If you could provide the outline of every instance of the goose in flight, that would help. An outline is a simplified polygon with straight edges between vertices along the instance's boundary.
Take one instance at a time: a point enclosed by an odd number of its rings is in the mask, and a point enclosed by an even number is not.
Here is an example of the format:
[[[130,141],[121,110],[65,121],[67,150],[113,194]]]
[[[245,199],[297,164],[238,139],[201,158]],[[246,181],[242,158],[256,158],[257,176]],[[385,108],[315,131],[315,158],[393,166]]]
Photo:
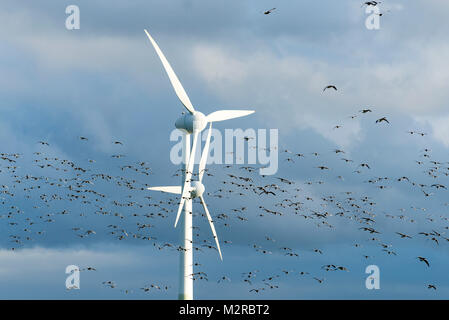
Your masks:
[[[386,117],[383,117],[381,118],[377,120],[376,119],[376,123],[378,123],[385,122],[390,123],[387,119]]]
[[[407,238],[411,239],[412,237],[408,235],[398,232],[395,233],[397,234],[402,238]]]
[[[366,163],[362,163],[358,166],[360,167],[364,167],[368,169],[371,169],[369,165]]]
[[[267,15],[271,13],[275,10],[277,9],[275,8],[273,8],[264,12],[264,15]]]
[[[369,6],[376,6],[382,2],[379,1],[367,1],[363,3],[362,6],[363,7],[364,5]]]
[[[80,270],[81,271],[96,271],[96,268],[92,267],[87,267]]]
[[[320,284],[324,282],[324,278],[322,279],[316,278],[318,277],[313,277],[313,279],[320,283]]]
[[[323,90],[323,92],[328,89],[335,89],[333,90],[338,91],[337,87],[334,85],[330,85],[326,86]]]
[[[419,257],[421,256],[417,257],[419,260],[419,261],[424,262],[429,268],[430,266],[430,265],[428,261],[425,257]]]

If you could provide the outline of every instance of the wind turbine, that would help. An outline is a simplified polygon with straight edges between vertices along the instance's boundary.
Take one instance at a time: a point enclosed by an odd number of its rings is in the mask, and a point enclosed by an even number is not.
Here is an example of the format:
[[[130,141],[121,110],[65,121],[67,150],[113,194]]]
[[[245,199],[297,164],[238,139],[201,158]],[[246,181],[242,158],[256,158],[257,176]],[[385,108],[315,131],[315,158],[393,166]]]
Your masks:
[[[194,108],[189,98],[179,80],[162,52],[157,44],[146,29],[144,30],[160,59],[163,65],[177,96],[188,112],[176,120],[175,127],[184,133],[183,140],[183,161],[185,164],[185,170],[182,170],[182,186],[174,186],[149,187],[148,190],[160,191],[182,195],[181,196],[174,226],[176,227],[181,216],[182,209],[184,208],[184,215],[182,215],[183,228],[181,234],[180,259],[179,296],[180,300],[193,300],[193,251],[192,222],[192,198],[199,198],[207,217],[217,248],[221,261],[222,255],[214,225],[205,201],[203,195],[205,188],[202,182],[208,155],[212,128],[212,122],[222,121],[245,116],[255,112],[251,110],[224,110],[216,111],[206,116]],[[201,131],[205,129],[209,122],[209,130],[204,149],[202,153],[199,165],[198,181],[192,181],[192,174],[194,166],[196,148],[198,143],[198,137]],[[190,145],[190,135],[193,135],[193,139],[192,148]]]

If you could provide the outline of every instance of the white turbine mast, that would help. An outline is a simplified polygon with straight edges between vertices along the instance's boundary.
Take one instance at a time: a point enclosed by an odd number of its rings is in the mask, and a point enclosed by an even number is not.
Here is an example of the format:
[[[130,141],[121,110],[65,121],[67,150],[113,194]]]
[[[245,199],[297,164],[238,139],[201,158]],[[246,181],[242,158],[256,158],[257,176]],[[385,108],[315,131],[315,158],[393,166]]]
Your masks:
[[[176,227],[181,216],[182,209],[184,208],[184,215],[182,215],[183,227],[181,234],[179,293],[179,299],[184,300],[193,300],[193,251],[192,222],[192,198],[199,198],[206,214],[217,248],[221,261],[222,259],[222,254],[212,218],[210,214],[203,196],[205,188],[202,182],[205,170],[209,149],[212,127],[212,122],[222,121],[245,116],[256,112],[251,110],[226,110],[216,111],[206,116],[202,113],[195,110],[188,96],[172,68],[157,44],[146,29],[144,30],[160,59],[163,65],[177,96],[188,112],[176,120],[175,127],[184,133],[183,140],[183,155],[185,166],[182,176],[182,186],[149,187],[148,190],[167,192],[181,195],[174,226]],[[192,181],[192,176],[194,165],[196,149],[199,135],[206,127],[209,122],[209,131],[201,157],[198,170],[198,181]],[[190,149],[190,135],[193,135],[193,141],[192,146]]]

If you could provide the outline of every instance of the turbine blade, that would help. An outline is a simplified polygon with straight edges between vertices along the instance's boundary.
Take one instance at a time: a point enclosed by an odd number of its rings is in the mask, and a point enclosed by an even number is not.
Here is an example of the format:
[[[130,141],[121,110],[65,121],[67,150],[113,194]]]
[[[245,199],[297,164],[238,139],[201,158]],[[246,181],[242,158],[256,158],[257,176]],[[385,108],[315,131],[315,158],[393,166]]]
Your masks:
[[[204,174],[207,161],[207,158],[209,154],[209,149],[211,136],[212,128],[212,123],[210,123],[209,127],[209,131],[207,137],[204,149],[200,160],[199,167],[199,180],[201,183]]]
[[[184,205],[186,198],[184,197],[184,193],[183,195],[182,193],[181,198],[178,211],[175,222],[175,228],[176,228],[178,221],[180,217],[180,213],[181,213],[184,206]]]
[[[166,193],[181,194],[181,186],[162,186],[160,187],[149,187],[147,188],[148,190],[166,192]]]
[[[209,222],[210,227],[215,240],[220,257],[221,260],[223,260],[221,251],[218,239],[215,228],[213,222],[203,197],[201,196],[200,195],[200,199],[206,214],[207,218]]]
[[[176,227],[186,198],[188,197],[190,190],[187,186],[191,179],[195,159],[195,155],[197,143],[199,133],[200,132],[195,130],[193,133],[193,142],[186,173],[185,174],[185,181],[184,181],[182,193],[180,202],[174,226]]]
[[[145,28],[144,30],[153,46],[161,61],[164,67],[172,85],[179,99],[187,110],[191,113],[195,111],[193,106],[188,96],[176,75],[162,52],[157,44]]]
[[[221,111],[216,111],[208,115],[207,114],[206,120],[209,122],[215,122],[222,121],[230,119],[242,117],[251,114],[255,112],[256,111],[250,110],[219,110]]]

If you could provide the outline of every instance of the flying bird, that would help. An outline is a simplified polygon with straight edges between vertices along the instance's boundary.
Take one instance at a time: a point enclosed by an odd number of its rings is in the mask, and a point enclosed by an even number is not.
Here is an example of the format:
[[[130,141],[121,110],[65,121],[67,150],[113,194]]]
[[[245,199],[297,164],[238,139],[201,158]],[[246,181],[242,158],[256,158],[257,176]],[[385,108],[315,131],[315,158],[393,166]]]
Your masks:
[[[386,117],[382,117],[382,118],[376,120],[376,124],[377,123],[385,122],[390,123],[387,119]]]
[[[363,7],[364,5],[369,6],[376,6],[382,2],[379,1],[367,1],[363,3],[362,6]]]
[[[323,90],[323,92],[328,89],[334,89],[336,92],[338,90],[336,86],[334,85],[330,85],[326,86]]]
[[[277,9],[275,8],[273,8],[264,12],[264,15],[267,15],[271,13],[275,10]]]
[[[429,268],[430,266],[430,265],[427,259],[428,258],[422,257],[418,256],[420,257],[416,257],[420,260],[418,261],[424,262]]]

